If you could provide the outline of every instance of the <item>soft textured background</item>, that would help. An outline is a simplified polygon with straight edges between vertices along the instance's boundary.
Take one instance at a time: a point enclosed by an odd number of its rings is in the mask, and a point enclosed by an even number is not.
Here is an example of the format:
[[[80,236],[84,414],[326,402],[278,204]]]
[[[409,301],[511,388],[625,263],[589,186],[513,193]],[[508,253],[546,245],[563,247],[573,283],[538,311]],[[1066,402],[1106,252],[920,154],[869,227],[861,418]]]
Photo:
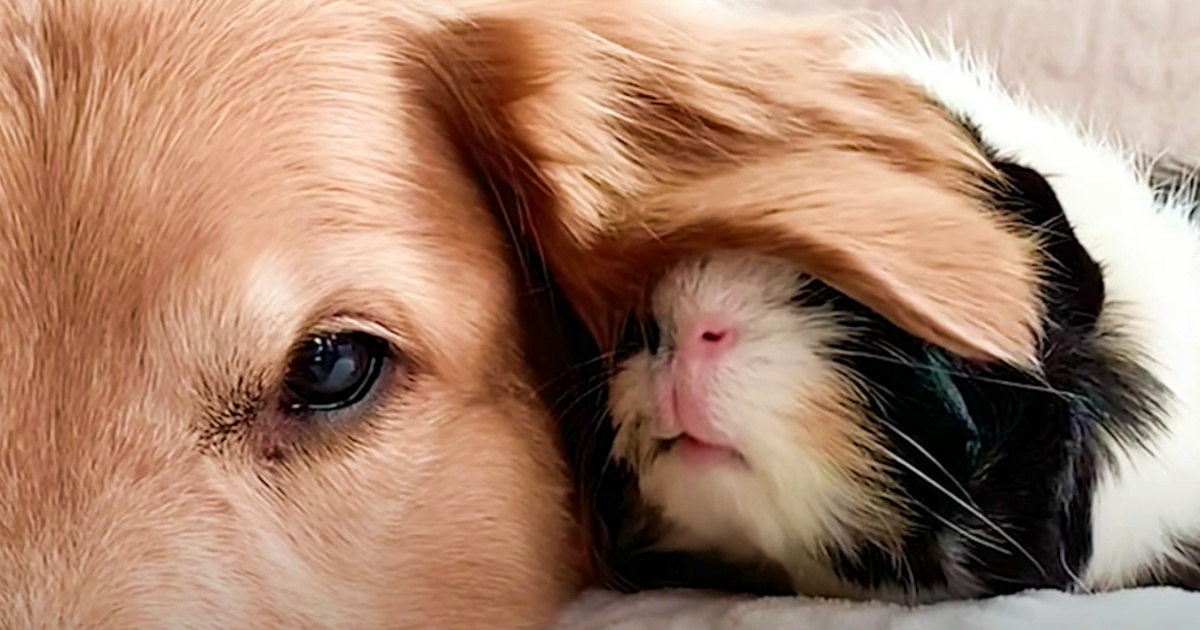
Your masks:
[[[804,11],[850,8],[895,11],[911,24],[922,29],[946,29],[948,19],[957,38],[984,53],[996,63],[1007,82],[1023,84],[1036,99],[1066,113],[1078,112],[1107,126],[1122,138],[1148,151],[1171,150],[1200,162],[1200,0],[765,0],[775,6]]]

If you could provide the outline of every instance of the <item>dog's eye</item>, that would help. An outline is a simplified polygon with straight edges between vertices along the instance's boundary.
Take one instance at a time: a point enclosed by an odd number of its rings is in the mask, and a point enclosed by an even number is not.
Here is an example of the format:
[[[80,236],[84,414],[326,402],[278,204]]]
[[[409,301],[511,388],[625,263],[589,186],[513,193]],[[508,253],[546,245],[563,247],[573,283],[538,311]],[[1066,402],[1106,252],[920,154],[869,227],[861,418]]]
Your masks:
[[[285,381],[285,403],[288,409],[295,412],[311,412],[334,411],[356,404],[368,395],[378,379],[387,356],[387,343],[372,335],[356,333],[318,335],[308,339],[293,355]]]

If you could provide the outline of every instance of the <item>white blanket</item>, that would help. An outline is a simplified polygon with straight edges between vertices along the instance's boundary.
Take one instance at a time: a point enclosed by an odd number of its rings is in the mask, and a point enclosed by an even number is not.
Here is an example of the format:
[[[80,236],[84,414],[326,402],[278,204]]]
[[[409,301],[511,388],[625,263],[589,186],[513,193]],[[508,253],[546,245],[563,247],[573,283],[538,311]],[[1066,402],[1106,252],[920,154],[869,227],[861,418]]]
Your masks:
[[[1080,630],[1200,630],[1200,594],[1160,587],[1093,595],[1071,595],[1047,590],[972,602],[959,602],[911,608],[882,604],[859,604],[798,598],[744,598],[679,591],[624,596],[597,591],[586,594],[567,610],[554,630]]]

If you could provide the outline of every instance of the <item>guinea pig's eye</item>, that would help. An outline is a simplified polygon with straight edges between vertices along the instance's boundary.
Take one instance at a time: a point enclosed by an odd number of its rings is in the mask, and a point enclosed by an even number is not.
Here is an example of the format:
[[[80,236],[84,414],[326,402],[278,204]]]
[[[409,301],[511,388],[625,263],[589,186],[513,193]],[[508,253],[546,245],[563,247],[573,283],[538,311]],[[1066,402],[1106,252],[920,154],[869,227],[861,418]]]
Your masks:
[[[357,404],[370,393],[380,375],[387,356],[387,343],[377,337],[361,332],[335,334],[325,334],[311,337],[293,353],[284,383],[286,408],[294,412],[323,412],[339,410]]]

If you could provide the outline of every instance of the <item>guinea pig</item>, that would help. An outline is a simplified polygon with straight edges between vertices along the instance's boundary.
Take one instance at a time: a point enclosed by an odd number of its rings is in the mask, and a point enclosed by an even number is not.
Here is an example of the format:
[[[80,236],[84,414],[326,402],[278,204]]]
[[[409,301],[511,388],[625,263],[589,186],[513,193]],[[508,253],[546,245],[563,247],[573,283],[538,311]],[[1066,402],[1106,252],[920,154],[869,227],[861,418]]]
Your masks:
[[[605,437],[593,439],[607,465],[594,468],[614,582],[623,587],[692,586],[886,600],[913,603],[1004,594],[1034,588],[1092,591],[1153,584],[1200,588],[1200,336],[1200,252],[1195,171],[1177,162],[1144,159],[1087,136],[1073,125],[1013,97],[978,62],[898,29],[860,40],[845,67],[882,80],[900,78],[916,87],[971,139],[988,172],[972,182],[989,214],[1035,236],[1042,280],[1037,306],[1040,332],[1031,364],[979,360],[918,337],[795,261],[744,249],[695,252],[656,277],[624,326],[608,363]],[[846,200],[872,195],[873,180],[866,177],[840,193]],[[916,248],[942,246],[916,229],[896,234]],[[887,202],[908,208],[916,226],[924,208],[899,195]],[[729,179],[728,198],[757,194]],[[961,269],[949,263],[937,275],[952,284]],[[806,172],[788,172],[778,177],[803,182]],[[964,256],[962,270],[981,262]]]

